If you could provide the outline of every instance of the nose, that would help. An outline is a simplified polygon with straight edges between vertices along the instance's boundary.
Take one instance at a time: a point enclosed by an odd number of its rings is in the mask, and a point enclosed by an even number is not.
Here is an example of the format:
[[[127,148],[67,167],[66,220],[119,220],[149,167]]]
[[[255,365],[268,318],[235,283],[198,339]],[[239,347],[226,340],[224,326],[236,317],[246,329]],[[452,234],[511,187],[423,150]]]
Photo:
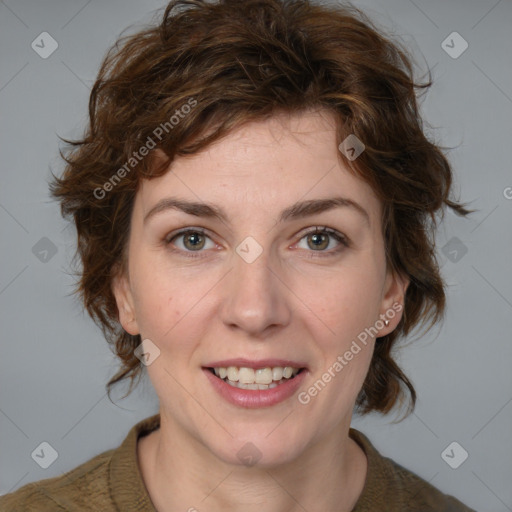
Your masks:
[[[255,337],[261,337],[278,328],[289,324],[291,317],[290,293],[279,271],[279,265],[271,263],[268,251],[264,251],[256,260],[249,263],[235,252],[233,256],[233,269],[226,277],[223,288],[224,295],[220,312],[222,321],[231,329],[237,329]]]

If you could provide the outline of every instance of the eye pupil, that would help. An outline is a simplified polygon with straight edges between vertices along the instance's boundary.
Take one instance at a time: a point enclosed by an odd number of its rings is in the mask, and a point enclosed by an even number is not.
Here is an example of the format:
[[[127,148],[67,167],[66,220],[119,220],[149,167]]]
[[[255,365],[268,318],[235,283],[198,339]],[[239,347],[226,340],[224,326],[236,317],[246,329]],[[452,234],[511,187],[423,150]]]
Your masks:
[[[317,249],[323,249],[328,246],[328,239],[327,235],[319,233],[314,233],[311,235],[311,239],[313,243],[313,246],[309,246],[312,248]]]
[[[185,246],[187,246],[187,248],[192,248],[193,250],[200,249],[204,246],[204,238],[201,234],[197,233],[192,233],[184,237],[185,242]],[[187,242],[191,242],[192,245],[189,247]]]

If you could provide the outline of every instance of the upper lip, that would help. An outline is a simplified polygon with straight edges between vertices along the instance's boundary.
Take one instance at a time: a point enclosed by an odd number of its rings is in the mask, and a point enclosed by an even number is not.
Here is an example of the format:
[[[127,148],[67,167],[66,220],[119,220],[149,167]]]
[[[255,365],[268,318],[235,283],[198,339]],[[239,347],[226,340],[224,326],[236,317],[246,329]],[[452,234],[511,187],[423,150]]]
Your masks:
[[[269,367],[291,367],[300,369],[301,368],[307,368],[306,363],[285,359],[277,359],[271,358],[256,360],[251,360],[244,358],[237,358],[233,359],[229,359],[221,360],[209,363],[203,366],[206,368],[231,367],[229,366],[251,368],[255,369]]]

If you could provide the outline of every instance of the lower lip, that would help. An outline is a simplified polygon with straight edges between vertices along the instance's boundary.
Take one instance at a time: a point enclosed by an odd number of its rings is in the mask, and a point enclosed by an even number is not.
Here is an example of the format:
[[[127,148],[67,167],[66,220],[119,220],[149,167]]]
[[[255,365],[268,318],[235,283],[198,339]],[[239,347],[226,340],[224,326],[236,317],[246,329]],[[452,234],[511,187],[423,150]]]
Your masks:
[[[237,406],[247,408],[262,408],[272,406],[284,401],[292,396],[300,386],[306,374],[305,368],[293,378],[286,381],[271,389],[263,390],[249,390],[237,388],[230,385],[223,380],[213,374],[209,369],[203,368],[203,371],[215,390],[227,401]]]

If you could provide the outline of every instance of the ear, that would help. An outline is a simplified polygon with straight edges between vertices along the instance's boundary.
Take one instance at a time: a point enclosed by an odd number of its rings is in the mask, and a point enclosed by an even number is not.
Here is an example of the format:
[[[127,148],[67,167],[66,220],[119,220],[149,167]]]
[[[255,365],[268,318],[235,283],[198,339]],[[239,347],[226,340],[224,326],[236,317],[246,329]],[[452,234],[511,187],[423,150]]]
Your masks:
[[[402,317],[405,306],[405,297],[406,291],[410,283],[410,279],[405,275],[397,273],[391,270],[388,270],[383,290],[383,296],[379,318],[384,325],[382,329],[379,329],[379,338],[390,333],[396,328]],[[385,324],[387,320],[388,325]]]
[[[136,319],[134,302],[129,279],[126,272],[119,270],[115,275],[112,281],[112,291],[115,297],[119,316],[119,320],[125,331],[132,335],[141,334]]]

